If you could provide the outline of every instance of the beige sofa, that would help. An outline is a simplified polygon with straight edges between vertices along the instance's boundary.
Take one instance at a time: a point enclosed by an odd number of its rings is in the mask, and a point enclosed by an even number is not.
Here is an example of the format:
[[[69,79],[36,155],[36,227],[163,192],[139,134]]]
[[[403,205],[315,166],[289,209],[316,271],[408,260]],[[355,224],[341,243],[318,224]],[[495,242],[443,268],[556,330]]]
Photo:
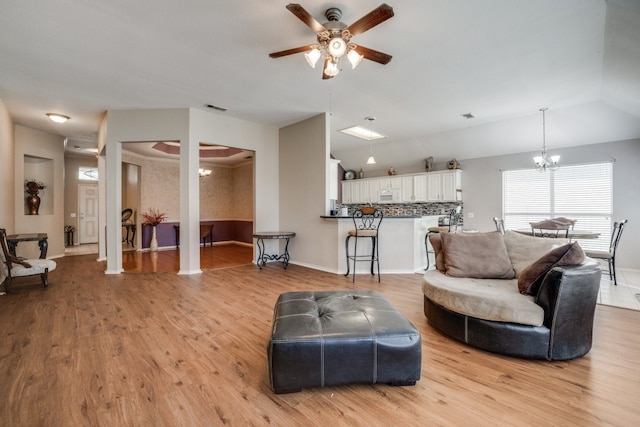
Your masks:
[[[522,357],[550,359],[568,359],[584,355],[590,350],[593,319],[600,278],[600,268],[596,262],[587,258],[577,243],[571,243],[564,239],[550,239],[526,236],[508,230],[504,235],[498,233],[463,233],[431,235],[430,240],[436,254],[436,269],[427,271],[423,278],[424,308],[429,323],[448,335],[474,346],[499,353]]]

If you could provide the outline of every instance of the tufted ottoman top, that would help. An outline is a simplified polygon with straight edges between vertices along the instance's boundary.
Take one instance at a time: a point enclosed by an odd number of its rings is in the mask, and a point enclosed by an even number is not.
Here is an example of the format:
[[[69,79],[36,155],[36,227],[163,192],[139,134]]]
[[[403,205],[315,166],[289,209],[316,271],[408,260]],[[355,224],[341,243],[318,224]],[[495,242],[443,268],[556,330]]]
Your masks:
[[[303,387],[342,384],[356,382],[410,384],[419,379],[421,358],[420,335],[414,326],[390,303],[380,293],[370,290],[291,292],[280,295],[276,304],[269,350],[269,358],[272,387],[278,392],[295,391]]]

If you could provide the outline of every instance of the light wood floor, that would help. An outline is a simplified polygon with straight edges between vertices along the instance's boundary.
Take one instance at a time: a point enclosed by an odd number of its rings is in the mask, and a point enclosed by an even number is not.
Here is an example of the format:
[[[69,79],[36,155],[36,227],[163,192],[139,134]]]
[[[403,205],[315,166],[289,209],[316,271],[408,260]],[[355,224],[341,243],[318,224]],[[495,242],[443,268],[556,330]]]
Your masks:
[[[58,269],[50,274],[50,288],[44,289],[35,280],[16,282],[15,293],[0,298],[0,426],[86,426],[333,425],[388,425],[569,426],[636,425],[640,417],[638,401],[640,394],[640,312],[597,305],[593,349],[584,358],[566,362],[527,361],[481,352],[444,336],[429,326],[422,310],[420,275],[383,275],[381,283],[367,275],[358,276],[354,285],[350,278],[292,265],[286,271],[278,264],[269,264],[261,271],[253,264],[206,270],[200,275],[187,276],[166,272],[128,272],[118,275],[104,275],[105,265],[90,255],[58,258]],[[280,293],[294,290],[357,289],[366,288],[380,291],[420,330],[423,342],[422,378],[416,386],[356,385],[305,390],[299,393],[276,395],[269,388],[266,350],[275,300]],[[167,265],[158,254],[156,264]]]

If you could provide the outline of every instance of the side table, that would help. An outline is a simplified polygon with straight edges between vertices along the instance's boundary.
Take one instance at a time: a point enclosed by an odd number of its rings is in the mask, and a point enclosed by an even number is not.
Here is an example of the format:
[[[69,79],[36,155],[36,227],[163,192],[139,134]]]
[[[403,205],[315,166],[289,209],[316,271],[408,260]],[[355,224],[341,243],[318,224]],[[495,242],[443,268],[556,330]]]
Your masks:
[[[279,231],[277,232],[257,232],[253,234],[253,237],[257,239],[257,245],[259,253],[257,259],[257,265],[261,270],[268,260],[283,261],[283,268],[287,269],[290,257],[288,250],[289,240],[295,236],[296,232]],[[264,239],[285,239],[286,241],[283,254],[265,254]]]

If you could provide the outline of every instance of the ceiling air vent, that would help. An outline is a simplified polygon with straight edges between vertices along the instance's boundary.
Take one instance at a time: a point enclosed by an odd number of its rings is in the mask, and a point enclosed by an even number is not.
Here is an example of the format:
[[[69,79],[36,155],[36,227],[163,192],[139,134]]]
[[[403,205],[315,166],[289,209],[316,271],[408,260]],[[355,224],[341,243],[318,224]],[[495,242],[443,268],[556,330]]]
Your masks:
[[[209,109],[212,109],[224,112],[227,111],[227,108],[219,106],[218,106],[211,104],[205,104],[205,107]]]

